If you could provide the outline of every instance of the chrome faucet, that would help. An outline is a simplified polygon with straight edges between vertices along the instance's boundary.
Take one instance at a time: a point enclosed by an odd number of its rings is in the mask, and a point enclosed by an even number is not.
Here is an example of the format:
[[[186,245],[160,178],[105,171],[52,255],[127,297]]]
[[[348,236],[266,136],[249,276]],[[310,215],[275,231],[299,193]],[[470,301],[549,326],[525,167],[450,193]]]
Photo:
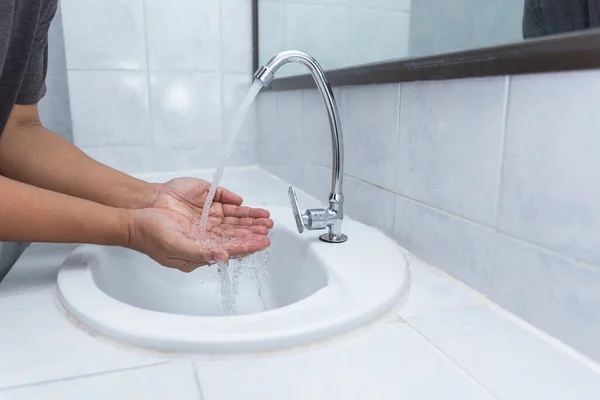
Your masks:
[[[331,130],[332,150],[332,173],[331,192],[329,198],[329,207],[325,209],[309,209],[301,213],[298,203],[296,192],[293,186],[289,188],[288,193],[299,233],[303,233],[304,229],[313,230],[328,229],[328,232],[320,236],[321,241],[332,243],[344,243],[348,238],[341,230],[344,215],[343,210],[344,197],[342,192],[344,159],[343,138],[339,114],[332,90],[321,67],[313,57],[301,51],[284,51],[277,54],[266,64],[258,69],[254,75],[255,79],[259,80],[264,86],[268,86],[274,78],[275,72],[283,65],[289,63],[299,63],[308,67],[324,101],[327,111]]]

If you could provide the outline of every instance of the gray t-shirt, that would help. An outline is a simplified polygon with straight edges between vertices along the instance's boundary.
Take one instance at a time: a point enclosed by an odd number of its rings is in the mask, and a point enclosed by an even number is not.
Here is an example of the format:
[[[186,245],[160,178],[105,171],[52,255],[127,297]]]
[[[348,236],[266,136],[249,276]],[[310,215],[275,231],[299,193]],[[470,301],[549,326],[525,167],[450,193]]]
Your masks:
[[[36,104],[45,94],[46,89],[45,82],[47,68],[48,50],[48,29],[57,9],[58,0],[0,0],[0,135],[3,130],[14,104]]]

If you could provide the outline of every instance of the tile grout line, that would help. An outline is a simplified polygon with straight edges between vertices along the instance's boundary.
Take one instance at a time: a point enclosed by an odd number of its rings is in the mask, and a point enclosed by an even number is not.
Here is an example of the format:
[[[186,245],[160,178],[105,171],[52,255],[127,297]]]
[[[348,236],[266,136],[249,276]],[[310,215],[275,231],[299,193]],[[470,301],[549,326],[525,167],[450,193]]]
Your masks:
[[[196,362],[192,361],[191,363],[194,376],[198,391],[199,392],[200,400],[203,400],[205,396],[202,390],[202,387],[199,376],[199,372],[196,366]]]
[[[0,388],[0,392],[7,392],[13,390],[34,387],[50,384],[81,379],[84,379],[93,377],[120,373],[161,366],[171,364],[171,361],[160,361],[152,363],[130,367],[119,368],[115,369],[78,375],[54,379],[44,380],[30,383],[22,384]]]
[[[497,227],[499,209],[501,185],[502,185],[504,161],[506,150],[506,142],[507,130],[509,115],[510,96],[512,81],[511,76],[506,76],[505,78],[503,106],[503,114],[501,130],[500,146],[499,160],[499,169],[496,178],[497,179],[495,191],[495,196],[494,213],[492,225],[493,227]]]
[[[499,400],[502,398],[495,393],[467,370],[441,348],[430,339],[423,335],[410,321],[410,319],[406,319],[406,324],[417,336],[421,338],[427,343],[436,351],[441,355],[459,370],[471,381],[476,384],[489,394],[493,399]],[[472,306],[468,307],[463,307],[462,309],[473,307],[479,307],[477,306]]]
[[[142,15],[144,27],[144,40],[145,68],[142,72],[145,72],[147,89],[148,115],[150,143],[148,147],[150,148],[150,163],[149,170],[155,171],[155,136],[153,120],[152,93],[150,71],[150,57],[149,44],[148,25],[147,0],[142,0]]]

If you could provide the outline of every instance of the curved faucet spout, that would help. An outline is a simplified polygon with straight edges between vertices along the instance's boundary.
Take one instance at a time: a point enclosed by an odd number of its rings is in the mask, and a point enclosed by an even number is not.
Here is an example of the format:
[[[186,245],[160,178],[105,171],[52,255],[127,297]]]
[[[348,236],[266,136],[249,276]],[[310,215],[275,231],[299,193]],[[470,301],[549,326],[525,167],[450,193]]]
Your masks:
[[[343,219],[343,184],[344,154],[342,129],[339,114],[333,92],[323,70],[316,60],[308,54],[300,51],[291,50],[278,53],[270,61],[255,72],[254,78],[260,81],[264,86],[268,86],[272,81],[277,70],[282,66],[288,63],[299,63],[305,65],[309,70],[315,82],[325,104],[330,125],[332,149],[332,172],[331,191],[329,199],[329,208],[325,210],[308,210],[304,213],[300,214],[293,188],[290,189],[290,197],[296,217],[299,232],[303,231],[305,226],[308,230],[329,228],[329,233],[321,236],[321,240],[334,243],[340,243],[346,241],[347,237],[341,233],[341,226]]]

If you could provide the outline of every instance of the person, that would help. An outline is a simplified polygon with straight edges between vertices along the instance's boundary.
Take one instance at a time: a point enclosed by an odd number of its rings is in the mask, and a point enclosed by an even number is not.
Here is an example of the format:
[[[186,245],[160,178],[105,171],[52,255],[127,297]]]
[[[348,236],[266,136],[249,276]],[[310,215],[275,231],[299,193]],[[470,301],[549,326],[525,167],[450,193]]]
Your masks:
[[[523,37],[526,39],[571,32],[600,27],[600,0],[525,0],[523,19]]]
[[[93,160],[71,143],[45,128],[40,121],[36,105],[44,95],[48,53],[48,28],[57,10],[57,0],[0,0],[0,241],[82,243],[125,247],[144,253],[163,266],[189,272],[198,267],[263,250],[271,244],[267,234],[274,225],[267,210],[243,206],[241,197],[223,188],[217,188],[206,229],[201,232],[198,221],[211,183],[193,178],[178,178],[162,184],[150,183],[125,174]]]

